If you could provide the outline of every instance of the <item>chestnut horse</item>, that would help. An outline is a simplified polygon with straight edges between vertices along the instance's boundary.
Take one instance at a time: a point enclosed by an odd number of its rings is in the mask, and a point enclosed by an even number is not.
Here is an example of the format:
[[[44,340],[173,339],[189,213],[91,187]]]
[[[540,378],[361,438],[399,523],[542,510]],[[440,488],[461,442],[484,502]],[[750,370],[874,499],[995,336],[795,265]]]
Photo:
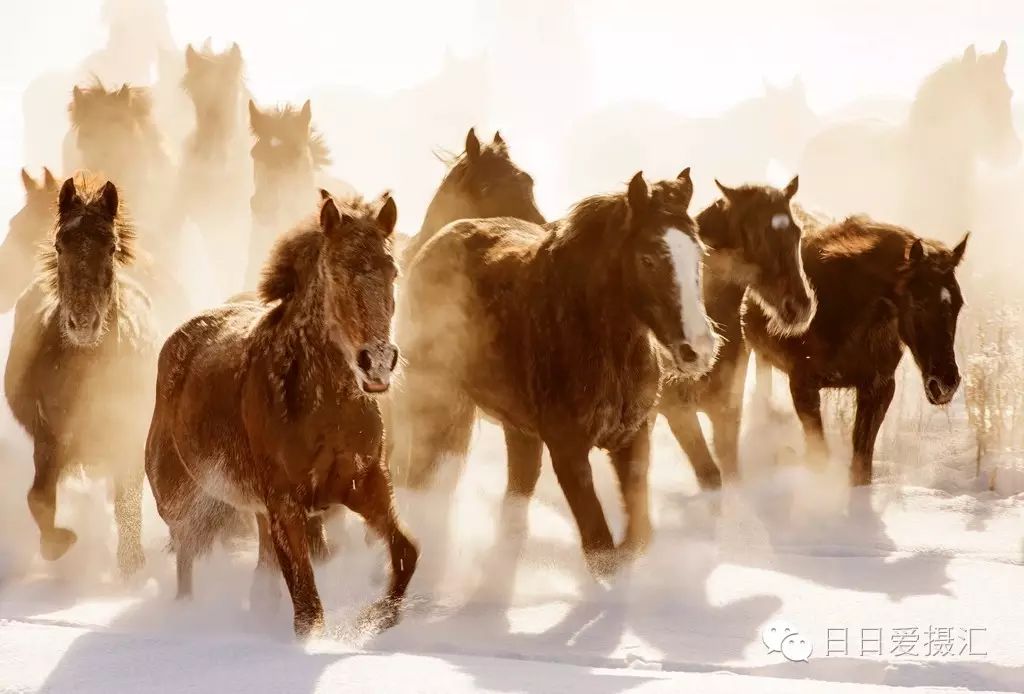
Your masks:
[[[340,503],[360,514],[390,545],[392,577],[387,596],[375,605],[376,614],[386,626],[397,621],[399,607],[416,565],[418,553],[396,516],[389,473],[382,456],[383,428],[376,395],[386,391],[399,354],[389,338],[394,305],[393,286],[398,269],[389,248],[398,210],[389,195],[375,203],[337,201],[324,191],[319,220],[306,221],[275,244],[259,287],[261,301],[240,301],[209,310],[181,326],[164,344],[158,365],[157,398],[146,449],[146,469],[160,514],[169,526],[177,564],[179,597],[190,595],[193,557],[207,549],[235,508],[258,512],[260,547],[253,599],[263,596],[270,569],[278,566],[285,579],[294,607],[294,625],[297,636],[315,633],[323,626],[323,611],[310,562],[307,517]]]
[[[610,451],[628,513],[627,546],[639,550],[651,533],[647,497],[651,415],[660,391],[659,342],[680,371],[696,376],[711,367],[718,341],[706,318],[698,290],[701,251],[693,221],[686,212],[693,191],[688,169],[678,178],[649,186],[638,172],[625,193],[593,196],[578,203],[565,219],[542,226],[513,218],[460,220],[439,231],[412,259],[403,283],[397,331],[406,360],[403,381],[395,396],[396,452],[391,468],[414,487],[426,486],[444,456],[465,456],[477,408],[503,424],[509,455],[509,495],[531,496],[540,474],[542,447],[548,445],[557,477],[579,528],[584,552],[593,572],[604,572],[615,567],[612,536],[594,489],[588,455],[594,446]]]
[[[758,303],[768,314],[773,332],[794,336],[805,330],[815,313],[815,300],[804,273],[800,255],[801,227],[795,222],[789,205],[799,186],[796,177],[783,189],[750,185],[732,189],[716,182],[723,196],[698,215],[698,233],[707,250],[704,262],[703,295],[707,312],[721,334],[724,342],[713,369],[699,379],[687,379],[668,374],[659,408],[690,461],[702,490],[720,487],[723,478],[733,481],[737,473],[737,452],[744,384],[750,354],[741,331],[740,309],[745,296]],[[698,411],[706,412],[712,425],[717,463],[707,444],[698,419]]]
[[[779,334],[757,302],[744,302],[743,330],[756,354],[789,375],[791,396],[806,435],[809,454],[820,458],[825,452],[819,392],[822,388],[855,388],[858,396],[853,435],[853,458],[850,476],[853,485],[871,484],[874,442],[895,390],[894,374],[907,345],[923,375],[926,397],[931,404],[944,405],[951,400],[961,381],[954,353],[955,326],[964,301],[954,273],[966,250],[967,235],[952,250],[937,241],[923,240],[906,229],[857,216],[806,235],[802,249],[803,263],[817,296],[818,309],[806,332],[798,336]]]
[[[133,260],[134,231],[128,222],[113,182],[102,184],[82,173],[63,182],[58,199],[56,232],[43,257],[42,274],[17,302],[11,349],[5,373],[5,394],[14,416],[34,441],[35,476],[27,500],[41,534],[40,547],[44,559],[54,560],[62,556],[78,538],[71,529],[55,526],[57,485],[62,474],[78,466],[96,467],[113,481],[118,532],[118,562],[123,574],[131,574],[144,564],[141,536],[142,457],[146,431],[145,414],[152,402],[153,369],[157,352],[156,332],[147,296],[120,271]]]

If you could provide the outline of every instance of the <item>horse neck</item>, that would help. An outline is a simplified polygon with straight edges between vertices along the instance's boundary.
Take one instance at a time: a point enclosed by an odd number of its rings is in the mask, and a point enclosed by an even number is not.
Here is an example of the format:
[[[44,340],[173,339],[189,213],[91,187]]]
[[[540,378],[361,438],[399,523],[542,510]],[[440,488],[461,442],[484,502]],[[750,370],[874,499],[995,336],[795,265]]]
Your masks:
[[[623,276],[621,256],[612,252],[595,262],[592,245],[586,238],[576,237],[567,242],[563,239],[556,243],[556,231],[552,231],[541,245],[532,264],[533,273],[526,273],[531,284],[543,292],[544,297],[537,297],[533,305],[568,306],[571,310],[562,315],[571,316],[572,325],[562,324],[565,329],[574,330],[574,325],[584,324],[599,325],[605,328],[604,334],[619,336],[641,333],[647,330],[625,300],[626,288]],[[541,281],[532,281],[535,277]]]
[[[456,192],[445,191],[439,190],[429,203],[419,234],[429,237],[449,223],[457,219],[466,218],[466,214],[453,213],[452,210],[460,207],[459,203],[461,196]]]

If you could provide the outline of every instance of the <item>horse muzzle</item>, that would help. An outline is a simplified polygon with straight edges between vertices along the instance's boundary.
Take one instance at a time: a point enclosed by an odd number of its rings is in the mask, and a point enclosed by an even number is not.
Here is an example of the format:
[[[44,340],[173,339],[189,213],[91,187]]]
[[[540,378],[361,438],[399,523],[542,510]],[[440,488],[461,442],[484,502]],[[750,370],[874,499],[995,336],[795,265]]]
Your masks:
[[[934,376],[928,376],[925,380],[925,388],[926,396],[931,405],[947,405],[953,398],[958,389],[961,380],[958,374],[952,380],[944,379]]]

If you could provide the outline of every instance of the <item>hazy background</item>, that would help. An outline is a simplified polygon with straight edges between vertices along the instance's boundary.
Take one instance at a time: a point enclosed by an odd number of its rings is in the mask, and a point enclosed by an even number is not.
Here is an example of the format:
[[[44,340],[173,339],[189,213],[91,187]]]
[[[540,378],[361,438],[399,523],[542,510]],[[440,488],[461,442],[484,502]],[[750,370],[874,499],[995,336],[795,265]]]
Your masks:
[[[296,0],[283,4],[231,0],[167,0],[167,9],[174,42],[180,46],[212,37],[215,48],[237,41],[243,48],[250,90],[261,103],[298,100],[323,85],[351,85],[384,94],[427,80],[441,69],[446,52],[462,58],[484,55],[492,92],[488,109],[493,123],[477,125],[503,128],[517,158],[536,175],[540,205],[551,216],[569,202],[544,172],[551,164],[544,149],[528,144],[541,122],[533,113],[560,125],[601,106],[632,100],[660,103],[692,116],[715,114],[741,99],[762,93],[764,80],[783,86],[798,75],[804,82],[811,109],[824,115],[860,97],[891,96],[909,99],[923,76],[973,42],[990,52],[1005,38],[1011,47],[1006,73],[1011,84],[1024,84],[1024,4],[1014,0],[951,1],[947,0],[777,1],[769,3],[728,0],[705,3],[660,0],[571,2],[567,0],[439,0],[435,2],[316,2]],[[4,4],[0,19],[4,57],[0,69],[0,173],[0,200],[19,199],[17,167],[60,163],[23,160],[21,94],[30,81],[42,72],[70,69],[105,42],[100,0],[42,0]],[[404,206],[401,228],[415,230],[423,210]],[[358,184],[359,162],[345,162],[345,152],[335,152],[341,170]],[[438,146],[460,149],[461,142],[437,142]],[[694,171],[697,178],[709,178],[713,173]],[[319,122],[329,134],[331,123]],[[385,132],[365,136],[388,138]]]

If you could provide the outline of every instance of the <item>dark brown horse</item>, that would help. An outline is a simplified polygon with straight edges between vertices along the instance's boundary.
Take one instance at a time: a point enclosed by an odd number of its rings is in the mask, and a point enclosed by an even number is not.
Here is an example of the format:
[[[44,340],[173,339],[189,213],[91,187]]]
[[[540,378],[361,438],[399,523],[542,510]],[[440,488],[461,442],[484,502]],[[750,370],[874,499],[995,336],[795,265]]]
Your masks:
[[[817,458],[825,453],[819,391],[823,388],[855,388],[858,397],[854,428],[851,482],[856,485],[871,484],[874,442],[895,390],[894,374],[907,345],[923,376],[926,398],[934,405],[948,404],[959,386],[960,376],[953,351],[957,319],[964,301],[954,273],[966,250],[967,236],[951,250],[939,242],[919,238],[908,230],[858,216],[806,235],[802,250],[804,266],[817,295],[818,309],[807,331],[801,336],[788,336],[775,331],[759,304],[748,300],[744,306],[743,332],[758,355],[789,375],[792,399],[807,437],[809,454]]]
[[[506,141],[496,132],[491,144],[481,144],[473,128],[467,134],[464,153],[453,159],[449,169],[428,207],[420,230],[402,251],[403,265],[407,265],[419,249],[445,225],[457,220],[498,217],[513,217],[536,224],[544,224],[545,220],[537,208],[534,197],[532,177],[517,166],[510,156]]]
[[[118,534],[118,562],[125,575],[134,572],[145,563],[141,542],[142,453],[146,434],[146,409],[152,405],[152,386],[157,344],[147,296],[119,270],[133,260],[134,231],[127,222],[114,184],[98,182],[82,174],[64,181],[58,198],[56,232],[43,258],[43,271],[37,282],[18,300],[11,350],[5,374],[6,397],[15,417],[34,441],[35,478],[28,495],[29,507],[41,534],[40,547],[44,559],[59,559],[77,539],[73,530],[55,526],[56,494],[60,475],[76,466],[97,467],[114,482]]]
[[[397,215],[395,203],[388,195],[372,205],[357,201],[340,203],[325,193],[318,220],[308,221],[277,241],[259,287],[262,301],[240,302],[212,309],[185,324],[169,338],[160,354],[156,404],[146,448],[146,469],[160,513],[169,526],[177,560],[179,597],[190,594],[192,562],[236,509],[257,511],[260,534],[259,560],[253,598],[260,599],[271,567],[279,567],[292,597],[296,634],[305,635],[321,629],[324,613],[314,581],[306,529],[308,516],[340,503],[358,513],[388,542],[393,575],[387,596],[375,606],[385,625],[397,621],[399,605],[415,568],[418,553],[399,522],[394,507],[389,472],[382,457],[383,427],[375,395],[386,391],[399,354],[390,341],[390,325],[394,307],[393,284],[398,271],[389,246]]]
[[[38,182],[24,169],[20,172],[26,196],[24,207],[11,219],[8,232],[0,248],[0,313],[5,313],[11,309],[23,291],[27,288],[34,278],[34,268],[40,245],[45,241],[46,231],[53,228],[53,208],[57,195],[57,181],[48,168],[44,168],[43,178]]]
[[[745,375],[750,354],[741,333],[740,308],[747,295],[767,312],[773,331],[791,336],[805,331],[815,312],[815,300],[804,273],[800,255],[801,227],[794,221],[789,204],[799,185],[796,177],[782,190],[764,186],[745,186],[734,189],[718,184],[723,196],[698,215],[698,234],[708,250],[704,260],[703,295],[707,312],[725,340],[714,367],[700,379],[683,379],[669,373],[659,407],[692,465],[701,488],[719,488],[722,478],[735,479],[737,472],[737,449]],[[698,411],[706,412],[712,424],[717,457],[712,455],[698,421]]]
[[[245,86],[244,65],[240,48],[235,44],[219,55],[206,47],[196,51],[190,44],[185,51],[186,71],[181,85],[192,103],[195,114],[195,128],[186,141],[178,174],[178,190],[172,211],[195,223],[218,270],[217,275],[224,285],[222,289],[232,291],[240,289],[245,260],[237,251],[246,245],[249,231],[248,207],[253,185],[252,166],[249,156],[251,138],[246,124],[248,92]]]
[[[628,514],[627,544],[632,550],[644,546],[651,532],[647,502],[650,420],[660,389],[659,342],[670,355],[675,368],[693,376],[705,372],[713,361],[718,342],[707,321],[698,291],[701,249],[687,210],[693,192],[688,169],[678,178],[649,186],[638,172],[625,193],[595,196],[578,203],[566,219],[542,226],[511,218],[458,221],[444,228],[412,258],[403,286],[397,331],[407,361],[402,386],[395,394],[396,454],[391,467],[413,486],[426,486],[444,456],[465,456],[477,407],[503,424],[509,455],[509,495],[531,496],[540,472],[542,446],[548,445],[557,477],[577,523],[586,557],[596,572],[612,568],[613,539],[594,489],[588,455],[593,446],[610,451]]]

